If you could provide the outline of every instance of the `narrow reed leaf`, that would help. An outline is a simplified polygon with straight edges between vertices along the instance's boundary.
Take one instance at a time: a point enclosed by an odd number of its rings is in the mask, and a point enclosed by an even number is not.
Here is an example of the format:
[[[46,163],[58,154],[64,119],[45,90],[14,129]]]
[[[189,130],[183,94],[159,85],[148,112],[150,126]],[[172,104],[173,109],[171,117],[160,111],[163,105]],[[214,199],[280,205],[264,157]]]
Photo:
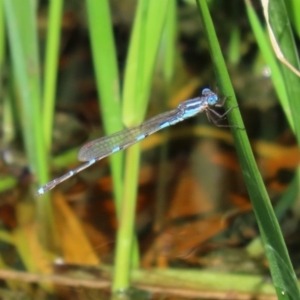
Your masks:
[[[130,43],[128,56],[127,58],[124,82],[123,99],[123,117],[125,125],[128,127],[136,125],[142,122],[145,116],[146,110],[151,88],[151,84],[155,63],[156,57],[158,50],[168,5],[168,0],[158,2],[156,1],[139,1]]]
[[[294,280],[290,281],[295,276],[286,277],[286,270],[292,274],[294,273],[282,234],[277,220],[271,205],[267,192],[255,161],[247,135],[245,130],[232,128],[232,133],[234,138],[237,151],[242,170],[255,215],[258,223],[265,249],[270,265],[271,272],[278,299],[293,299],[300,298],[297,282]],[[218,82],[222,92],[230,97],[229,105],[236,105],[236,98],[223,57],[209,12],[207,5],[205,0],[197,0],[200,14],[202,18],[207,37]],[[228,118],[231,124],[235,124],[242,125],[241,117],[238,109],[234,109]],[[291,298],[287,291],[288,290],[297,291],[296,298]],[[278,260],[278,255],[286,266],[285,272],[281,272],[280,267],[283,262]]]
[[[33,173],[37,176],[39,183],[48,181],[48,167],[44,142],[42,126],[41,101],[41,89],[38,48],[36,7],[32,1],[28,0],[19,1],[15,0],[3,0],[4,10],[7,28],[9,45],[12,59],[12,64],[17,87],[20,98],[20,108],[22,120],[22,128],[25,144],[26,152],[29,159],[29,166]],[[48,246],[52,244],[51,237],[53,237],[53,219],[51,202],[49,198],[45,197],[42,201],[36,201],[39,220],[43,220],[40,227],[41,231],[40,236]]]
[[[96,78],[97,88],[99,96],[99,105],[106,135],[108,135],[119,131],[123,129],[120,95],[120,87],[117,60],[117,56],[112,28],[113,26],[112,21],[110,16],[109,3],[107,0],[100,1],[96,0],[87,0],[87,8],[92,49]],[[114,186],[114,193],[116,201],[117,212],[119,216],[121,210],[123,171],[123,161],[124,153],[120,152],[110,157],[111,167]]]
[[[52,134],[53,130],[53,120],[55,108],[56,91],[57,83],[58,66],[59,50],[59,46],[61,27],[63,0],[54,0],[49,2],[49,16],[47,26],[47,34],[46,51],[45,58],[44,79],[43,102],[43,107],[42,111],[43,119],[43,128],[45,140],[45,145],[48,155],[51,147]]]
[[[283,0],[276,1],[270,1],[268,9],[270,24],[274,34],[279,47],[283,55],[285,60],[292,64],[295,69],[300,70],[300,66],[297,48],[294,40],[290,22],[288,18],[287,11]],[[279,64],[286,89],[294,125],[295,127],[295,132],[299,146],[300,144],[300,121],[299,117],[300,113],[300,102],[297,100],[299,96],[300,92],[300,78],[285,65],[280,61]]]
[[[284,1],[288,12],[289,18],[290,19],[297,34],[298,38],[300,38],[300,1],[296,0],[286,0]]]
[[[261,25],[252,5],[250,1],[245,1],[247,14],[254,34],[259,47],[267,64],[270,69],[271,73],[271,78],[274,84],[275,91],[276,91],[285,114],[290,126],[294,131],[294,125],[291,113],[286,87],[283,79],[281,70],[278,64],[279,63],[275,55],[270,43],[269,39],[268,39],[264,30]]]
[[[5,47],[5,36],[4,23],[4,19],[3,6],[1,2],[0,9],[0,73],[1,73],[3,66],[4,57]]]
[[[128,127],[140,124],[143,120],[146,112],[148,99],[150,94],[153,72],[165,21],[169,0],[161,1],[138,1],[138,5],[131,37],[125,71],[123,97],[123,116],[124,124]],[[137,186],[139,169],[140,149],[140,145],[136,144],[128,150],[125,165],[125,178],[123,196],[122,210],[117,237],[117,247],[115,257],[115,273],[113,285],[113,291],[125,290],[129,287],[131,266],[138,267],[137,257],[133,262],[132,257],[132,253],[134,237],[134,217],[136,209]]]

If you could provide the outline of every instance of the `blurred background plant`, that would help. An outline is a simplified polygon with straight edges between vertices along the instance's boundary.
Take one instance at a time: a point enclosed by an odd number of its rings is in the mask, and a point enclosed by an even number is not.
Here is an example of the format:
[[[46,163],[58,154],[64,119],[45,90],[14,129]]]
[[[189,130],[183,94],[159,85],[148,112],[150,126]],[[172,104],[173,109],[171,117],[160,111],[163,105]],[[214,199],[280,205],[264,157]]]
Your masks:
[[[276,299],[274,288],[266,278],[270,276],[257,225],[246,188],[256,178],[243,178],[247,170],[243,161],[238,162],[236,150],[243,151],[243,141],[239,134],[248,134],[260,172],[279,221],[297,274],[299,241],[296,237],[299,228],[298,127],[299,78],[283,68],[276,58],[268,38],[261,5],[258,1],[207,1],[243,119],[246,131],[238,134],[233,128],[235,143],[229,130],[214,126],[202,115],[151,136],[125,153],[116,154],[68,180],[41,198],[33,198],[37,187],[77,166],[77,151],[85,142],[141,123],[145,118],[176,107],[182,101],[200,94],[202,88],[208,86],[223,96],[228,96],[227,106],[233,105],[234,95],[225,88],[216,70],[219,64],[210,59],[212,52],[207,36],[207,21],[200,14],[195,1],[58,1],[2,0],[0,5],[1,125],[1,228],[0,235],[1,293],[8,299],[53,299],[109,299],[111,282],[115,291],[128,286],[136,287],[129,292],[130,299],[158,298],[171,299],[203,298],[216,299],[232,295],[231,299],[241,299],[246,295]],[[295,1],[278,1],[278,6],[272,6],[270,21],[276,35],[283,37],[287,31],[291,37],[279,42],[291,52],[284,52],[296,68],[298,63],[293,40],[299,41],[299,4]],[[275,261],[268,261],[278,272],[273,281],[284,299],[297,299],[298,292],[289,260],[274,248],[264,245]],[[258,206],[262,192],[256,185],[257,203],[250,197],[260,226]],[[286,2],[288,22],[281,14]],[[234,124],[239,123],[235,113],[228,120]]]

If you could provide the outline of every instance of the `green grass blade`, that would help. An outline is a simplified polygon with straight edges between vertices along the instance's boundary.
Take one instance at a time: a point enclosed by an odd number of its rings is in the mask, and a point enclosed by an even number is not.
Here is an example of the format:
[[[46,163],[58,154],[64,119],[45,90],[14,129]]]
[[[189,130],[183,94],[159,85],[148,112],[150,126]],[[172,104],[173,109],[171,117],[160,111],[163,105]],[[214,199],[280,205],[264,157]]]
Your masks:
[[[130,43],[129,52],[126,64],[123,95],[123,116],[124,124],[128,127],[136,125],[142,122],[144,118],[150,93],[155,61],[159,46],[160,38],[162,31],[162,27],[164,23],[168,0],[165,0],[160,2],[142,1],[139,2],[137,16],[135,20],[132,36]]]
[[[45,61],[44,84],[43,99],[43,123],[45,142],[45,144],[48,154],[51,146],[52,135],[53,129],[53,118],[55,107],[56,86],[56,82],[58,70],[59,45],[62,14],[63,0],[54,0],[49,3],[49,18],[47,34],[46,50]]]
[[[279,65],[278,66],[278,61],[271,46],[270,42],[267,38],[264,30],[261,25],[255,12],[250,1],[245,1],[246,5],[247,14],[253,31],[256,38],[256,40],[265,60],[270,69],[271,73],[271,77],[274,84],[275,91],[276,91],[289,124],[294,131],[294,125],[291,113],[287,92]]]
[[[290,19],[298,36],[299,39],[300,35],[300,1],[296,0],[285,0],[285,5],[286,5],[289,16]]]
[[[0,193],[4,192],[16,186],[17,182],[16,178],[11,176],[6,176],[8,177],[2,177],[0,181]]]
[[[40,105],[38,95],[40,87],[39,82],[33,82],[39,78],[29,77],[29,67],[32,67],[32,73],[38,73],[36,57],[37,59],[37,46],[35,38],[28,33],[33,31],[32,20],[28,20],[28,14],[21,15],[21,9],[27,9],[32,10],[24,2],[21,7],[17,5],[17,1],[8,1],[4,0],[4,6],[6,15],[7,27],[10,34],[8,35],[12,56],[12,61],[16,79],[20,93],[20,97],[22,106],[23,122],[23,127],[27,152],[28,152],[30,164],[34,171],[38,170],[36,155],[36,147],[31,148],[36,142],[34,126],[35,114],[39,114]],[[28,40],[32,41],[33,45],[29,46],[28,44]],[[33,92],[30,90],[32,84]],[[24,27],[27,23],[26,30]],[[30,54],[30,50],[34,51]]]
[[[174,76],[176,56],[178,49],[176,48],[177,28],[177,18],[176,1],[170,1],[168,7],[165,26],[163,34],[163,38],[158,56],[158,69],[156,73],[163,73],[164,94],[166,99],[171,99],[171,90],[174,85]],[[166,183],[166,179],[168,176],[168,165],[167,161],[168,151],[169,130],[167,128],[162,132],[163,138],[162,136],[163,143],[160,148],[159,161],[159,168],[157,176],[157,191],[155,195],[155,213],[153,217],[153,228],[155,232],[161,232],[166,220],[165,216],[167,195]],[[168,111],[168,106],[166,100],[160,104],[162,111]]]
[[[88,0],[87,5],[88,16],[95,72],[96,72],[97,87],[100,99],[99,104],[100,107],[106,135],[114,133],[123,129],[121,109],[119,81],[117,61],[117,56],[115,46],[109,7],[108,1]],[[117,213],[120,214],[122,196],[123,162],[124,153],[120,152],[110,157],[111,167],[114,186],[114,192],[116,201]]]
[[[240,52],[241,44],[241,34],[239,26],[238,25],[231,29],[230,40],[228,49],[228,61],[233,64],[238,64],[241,59],[241,50]]]
[[[167,12],[165,29],[164,34],[165,39],[166,43],[164,45],[163,43],[164,53],[163,59],[164,61],[163,66],[163,70],[164,78],[165,78],[168,85],[170,85],[174,75],[176,47],[175,48],[177,31],[176,17],[177,19],[176,10],[176,3],[172,1],[170,1]]]
[[[5,44],[5,35],[4,26],[4,22],[3,5],[1,0],[0,3],[0,72],[1,72],[3,65],[4,60]]]
[[[115,292],[129,288],[130,278],[130,272],[132,267],[138,267],[138,256],[136,252],[133,258],[133,250],[135,245],[134,240],[134,225],[136,208],[137,186],[139,172],[138,172],[140,160],[140,144],[136,144],[130,148],[127,152],[125,163],[125,172],[124,176],[125,178],[123,199],[121,215],[120,216],[117,235],[117,239],[115,259],[115,266],[113,282],[113,291]]]
[[[297,283],[287,250],[282,235],[281,231],[273,210],[266,190],[255,161],[247,135],[245,130],[233,128],[232,132],[234,137],[236,147],[243,174],[251,200],[262,238],[270,265],[271,272],[278,299],[296,299],[300,299]],[[208,9],[207,5],[205,0],[197,0],[207,37],[216,74],[218,83],[223,93],[230,96],[227,106],[233,106],[237,104],[235,94],[232,86],[213,25]],[[234,109],[228,118],[231,124],[237,124],[242,127],[242,120],[238,109]],[[281,269],[283,263],[286,267],[283,273]],[[286,277],[287,272],[292,275]],[[286,293],[292,293],[294,298],[291,298],[291,294]],[[278,257],[282,258],[279,261]]]
[[[287,13],[286,8],[282,0],[276,1],[270,1],[269,6],[269,16],[272,29],[274,33],[275,37],[284,56],[286,60],[290,62],[296,69],[300,70],[300,67],[297,49],[296,46]],[[298,145],[300,145],[300,101],[298,100],[300,93],[300,78],[289,69],[283,64],[280,61],[279,64],[286,89],[287,93],[292,116],[294,123],[295,129],[295,133],[298,141]]]
[[[20,1],[12,0],[4,0],[4,9],[6,22],[8,33],[8,39],[11,53],[13,69],[20,97],[20,102],[22,121],[22,127],[25,143],[26,152],[28,156],[30,168],[38,177],[40,184],[48,181],[48,174],[46,154],[44,143],[42,127],[42,119],[40,103],[41,90],[38,53],[38,45],[36,15],[36,8],[31,0]],[[52,243],[50,240],[53,235],[49,233],[53,231],[53,219],[50,199],[46,195],[41,202],[40,198],[37,202],[38,215],[42,225],[40,228],[42,229],[41,236],[48,245]]]
[[[166,16],[166,12],[168,5],[168,0],[162,1],[139,1],[130,43],[125,72],[123,98],[123,119],[126,126],[130,127],[138,124],[142,122],[144,118],[151,89],[151,85],[155,62]],[[122,210],[117,237],[117,246],[115,258],[115,273],[113,287],[114,291],[124,290],[129,287],[130,270],[132,266],[132,257],[131,259],[133,241],[134,223],[133,217],[135,213],[137,189],[137,183],[139,168],[140,145],[135,145],[128,150],[125,165],[125,178],[123,196]],[[137,266],[137,261],[133,261],[134,266]]]

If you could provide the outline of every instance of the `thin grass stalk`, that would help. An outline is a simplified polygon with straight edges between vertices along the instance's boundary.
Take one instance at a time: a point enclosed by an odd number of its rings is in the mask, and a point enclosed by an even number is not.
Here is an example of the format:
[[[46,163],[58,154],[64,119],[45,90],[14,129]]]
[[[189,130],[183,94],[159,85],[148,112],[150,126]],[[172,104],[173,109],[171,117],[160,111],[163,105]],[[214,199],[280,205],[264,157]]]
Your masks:
[[[290,62],[296,69],[300,70],[300,65],[299,61],[298,52],[291,27],[291,24],[288,17],[284,1],[280,0],[276,1],[269,1],[269,11],[270,23],[280,48],[286,60]],[[289,104],[290,109],[294,125],[296,137],[297,137],[298,145],[300,145],[300,101],[297,100],[300,94],[300,78],[295,74],[288,68],[279,61],[279,67],[281,71],[283,82],[285,86],[287,92]]]
[[[123,96],[123,118],[125,125],[129,127],[140,124],[144,118],[150,93],[152,79],[155,61],[161,37],[166,15],[166,10],[168,6],[168,0],[160,1],[147,1],[139,0],[131,38],[125,72]],[[132,258],[132,252],[134,225],[133,217],[135,213],[136,201],[136,194],[138,178],[140,153],[140,145],[136,145],[127,150],[125,166],[125,178],[123,194],[122,211],[117,236],[117,245],[115,257],[115,269],[113,283],[113,291],[120,291],[128,288],[130,279],[130,268],[138,266],[138,258]]]
[[[285,0],[285,5],[286,5],[289,16],[290,19],[297,34],[298,38],[300,37],[300,1],[296,0]]]
[[[4,22],[4,18],[3,5],[2,0],[0,0],[0,73],[2,73],[3,69],[4,58],[5,48],[5,40],[6,36],[5,35]]]
[[[22,127],[25,143],[26,152],[28,156],[30,168],[39,179],[39,183],[48,181],[48,172],[46,155],[43,136],[42,125],[42,119],[40,103],[41,98],[40,75],[39,70],[38,47],[36,16],[35,14],[36,10],[34,3],[29,0],[20,1],[12,0],[4,0],[4,9],[8,33],[8,37],[14,74],[16,81],[20,97],[22,122]],[[51,245],[51,237],[53,237],[54,226],[51,203],[49,197],[45,196],[41,202],[40,198],[37,203],[40,230],[40,236],[47,245]]]
[[[59,47],[61,27],[63,0],[53,0],[49,2],[49,12],[46,47],[45,60],[44,82],[43,99],[43,107],[42,111],[43,119],[43,129],[44,133],[45,141],[46,152],[49,154],[51,146],[53,127],[53,122],[55,107],[55,102],[57,83],[56,81],[58,72]]]
[[[294,130],[294,123],[291,115],[291,111],[288,98],[287,92],[279,65],[273,50],[272,49],[270,42],[267,38],[265,31],[262,27],[256,14],[250,1],[247,0],[245,1],[247,14],[254,34],[259,47],[267,64],[270,69],[271,74],[271,78],[274,84],[274,88],[278,96],[286,117],[291,128]]]
[[[120,96],[120,87],[117,62],[117,55],[115,47],[113,32],[113,26],[110,15],[109,3],[106,1],[88,0],[87,4],[89,20],[89,26],[91,34],[92,48],[97,81],[97,89],[99,93],[99,103],[100,111],[104,125],[105,133],[108,135],[119,131],[123,129]],[[110,159],[116,208],[118,219],[120,219],[122,206],[123,188],[123,169],[124,153],[122,151],[111,156]],[[137,263],[138,251],[137,237],[134,238],[135,243],[132,249],[132,257]]]
[[[260,231],[269,263],[274,284],[278,299],[300,299],[300,296],[297,282],[280,228],[272,207],[267,193],[253,155],[249,141],[247,137],[246,130],[232,128],[232,133],[234,137],[236,147],[243,174],[253,207]],[[234,91],[226,67],[206,2],[205,0],[197,0],[199,11],[203,21],[204,28],[206,33],[217,78],[218,84],[222,92],[230,97],[226,103],[227,107],[236,105],[237,103]],[[230,124],[236,124],[243,127],[242,119],[238,109],[234,109],[228,117]]]
[[[136,206],[137,191],[138,171],[134,172],[131,170],[138,170],[140,165],[140,144],[138,143],[129,148],[126,155],[125,166],[125,178],[130,178],[130,180],[125,181],[123,196],[122,210],[119,221],[115,259],[115,266],[113,282],[113,291],[117,292],[118,291],[125,290],[129,287],[131,267],[138,267],[139,259],[138,253],[133,252],[134,246],[134,229]],[[136,255],[133,257],[133,253]]]
[[[109,2],[105,0],[101,1],[95,0],[87,0],[87,8],[90,34],[91,38],[92,49],[94,65],[96,76],[97,89],[99,94],[99,106],[104,126],[105,134],[108,135],[119,131],[124,128],[122,123],[120,86],[117,62],[117,56],[112,28],[113,26],[110,15]],[[122,196],[123,175],[123,163],[124,153],[120,152],[110,157],[110,162],[113,180],[114,193],[116,201],[117,216],[120,215]]]
[[[277,93],[280,102],[291,129],[295,132],[293,117],[292,119],[291,109],[287,92],[283,77],[283,75],[279,66],[280,63],[277,59],[273,50],[267,34],[259,21],[258,17],[252,5],[251,1],[245,1],[248,18],[250,23],[257,42],[263,56],[267,64],[270,69],[271,74],[271,78],[273,82],[274,88]],[[274,208],[277,218],[280,220],[289,208],[293,205],[296,200],[299,193],[299,167],[294,179],[279,201],[276,204]]]
[[[295,69],[300,70],[300,65],[298,52],[294,38],[286,6],[284,1],[281,0],[277,1],[270,1],[268,9],[270,24],[274,33],[277,42],[284,57]],[[298,100],[300,92],[300,78],[285,65],[281,61],[279,64],[284,84],[286,88],[291,113],[294,125],[294,129],[298,144],[300,146],[300,122],[299,118],[300,110],[300,104]],[[287,278],[286,280],[288,285],[282,288],[287,290],[288,294],[291,299],[299,299],[299,287],[295,283],[297,280],[295,273],[291,271],[289,261],[285,261],[285,257],[281,257],[281,255],[275,252],[277,259],[281,263],[280,267],[283,275]],[[298,181],[298,186],[293,193],[298,192],[299,197],[300,175],[299,166],[294,179]],[[295,6],[293,2],[294,8],[299,8],[299,4]],[[299,15],[299,11],[294,13]]]
[[[176,10],[176,5],[175,1],[171,1],[168,7],[165,28],[164,26],[163,39],[159,53],[158,65],[162,66],[162,70],[165,87],[165,98],[166,100],[170,98],[172,81],[173,79],[175,67],[176,40],[177,30],[176,17],[177,19]],[[163,138],[163,143],[161,146],[159,161],[159,167],[157,179],[157,190],[155,198],[156,200],[155,206],[154,225],[153,227],[155,232],[159,232],[164,224],[166,203],[166,197],[167,169],[167,159],[168,147],[169,129],[167,128],[162,132]],[[166,101],[161,104],[162,111],[166,111],[168,109]]]
[[[151,90],[152,78],[162,30],[165,20],[165,15],[169,0],[164,0],[160,2],[144,1],[138,1],[138,11],[135,22],[133,32],[133,38],[131,38],[125,72],[123,95],[123,116],[124,124],[128,127],[140,124],[144,119]]]

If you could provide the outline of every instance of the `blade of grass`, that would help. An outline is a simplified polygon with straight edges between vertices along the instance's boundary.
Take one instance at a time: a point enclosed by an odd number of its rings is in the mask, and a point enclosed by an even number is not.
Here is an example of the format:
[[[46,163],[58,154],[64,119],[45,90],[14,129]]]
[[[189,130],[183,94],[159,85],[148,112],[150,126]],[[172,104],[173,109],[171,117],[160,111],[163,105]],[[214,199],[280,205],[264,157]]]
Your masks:
[[[177,26],[176,4],[175,1],[170,1],[167,12],[165,28],[164,27],[163,38],[158,57],[158,64],[159,68],[158,73],[162,70],[164,82],[166,99],[169,99],[171,94],[171,84],[173,79],[175,67],[176,42]],[[153,228],[156,233],[161,231],[165,221],[166,195],[166,188],[167,180],[166,180],[168,172],[167,161],[169,132],[168,127],[162,132],[163,138],[163,143],[161,147],[159,158],[159,167],[157,179],[158,185],[155,197],[156,201],[155,206],[155,214],[153,217]],[[167,105],[165,100],[161,106],[163,111],[167,111]]]
[[[245,2],[246,6],[247,14],[258,44],[261,51],[263,55],[265,60],[271,71],[271,78],[273,82],[275,91],[276,91],[285,114],[291,128],[295,132],[293,119],[291,114],[291,110],[288,96],[284,81],[283,75],[280,68],[278,64],[279,63],[271,46],[271,44],[268,38],[266,38],[266,34],[259,21],[251,2],[246,0]],[[285,215],[287,210],[291,207],[296,200],[299,193],[299,169],[296,175],[289,187],[281,198],[277,203],[274,209],[276,215],[279,220]]]
[[[125,72],[123,98],[123,118],[125,125],[129,127],[141,123],[145,115],[148,100],[150,92],[155,61],[158,50],[166,15],[168,0],[161,1],[139,1],[130,43]],[[113,286],[113,291],[120,291],[128,288],[129,284],[130,270],[132,265],[131,255],[133,241],[134,223],[134,217],[135,213],[140,152],[140,145],[138,144],[128,149],[125,165],[125,177],[123,197],[122,209],[117,236],[117,245],[115,257],[115,268]],[[137,266],[137,262],[133,262],[134,266]]]
[[[92,48],[97,81],[97,85],[100,97],[99,106],[101,110],[105,131],[107,135],[114,133],[123,129],[121,109],[119,79],[118,74],[117,57],[112,28],[112,22],[110,16],[109,3],[106,1],[88,0],[87,4],[89,23],[89,27],[91,35]],[[123,176],[123,168],[124,152],[119,152],[110,157],[111,166],[114,188],[114,193],[116,201],[116,207],[118,219],[120,219],[122,204]],[[132,247],[133,260],[137,261],[138,248],[137,243],[133,249]]]
[[[253,155],[249,141],[247,137],[246,131],[234,128],[232,131],[234,138],[237,151],[243,174],[253,207],[269,262],[273,280],[278,299],[300,299],[300,295],[292,266],[281,231],[273,210],[267,193]],[[230,96],[230,100],[226,102],[227,107],[236,105],[237,103],[234,91],[232,86],[230,80],[210,15],[207,5],[205,0],[197,0],[197,2],[207,37],[216,74],[218,83],[223,93]],[[241,127],[242,121],[241,116],[238,109],[234,109],[228,117],[230,124],[237,124]],[[286,267],[285,272],[281,272],[282,261],[283,261]],[[286,277],[286,269],[292,276]],[[281,262],[277,257],[281,257]]]
[[[1,178],[0,183],[0,193],[3,192],[4,192],[16,186],[17,182],[16,178],[14,177],[9,176]]]
[[[266,62],[271,72],[271,77],[274,84],[275,91],[276,91],[290,126],[294,131],[294,125],[292,117],[287,93],[281,71],[278,65],[278,62],[272,49],[271,45],[269,41],[266,37],[266,35],[252,6],[250,1],[245,0],[247,15],[256,38],[256,40]]]
[[[152,78],[154,69],[154,65],[162,32],[162,27],[165,20],[165,16],[168,0],[165,0],[160,3],[153,3],[150,1],[140,1],[136,18],[133,31],[133,36],[130,42],[130,46],[126,66],[124,82],[123,99],[123,117],[125,125],[129,127],[140,124],[144,119],[147,107],[147,103],[149,98]]]
[[[300,67],[298,53],[291,28],[290,22],[287,13],[286,8],[282,0],[276,1],[269,1],[269,17],[271,25],[273,31],[278,44],[286,60],[290,63],[299,71]],[[299,118],[300,112],[300,104],[298,100],[300,92],[300,78],[284,65],[281,62],[279,65],[287,92],[289,104],[291,112],[295,127],[295,132],[297,139],[299,146],[300,144],[300,122]]]
[[[105,131],[107,135],[114,133],[123,129],[121,109],[119,79],[118,75],[117,56],[115,46],[109,7],[108,1],[87,0],[87,8],[89,24],[89,28],[91,36],[92,49],[97,82],[97,88],[99,95],[99,105],[101,108],[101,113]],[[122,197],[123,163],[124,152],[120,152],[110,157],[111,167],[114,186],[114,193],[116,201],[117,214],[120,215]]]
[[[48,171],[46,161],[47,162],[42,129],[42,120],[40,104],[40,79],[38,53],[38,43],[36,17],[36,8],[31,0],[20,1],[12,0],[4,0],[4,9],[8,33],[8,37],[14,73],[21,102],[22,129],[24,137],[26,152],[28,156],[31,170],[38,175],[39,183],[48,182]],[[46,196],[41,200],[37,201],[38,216],[40,221],[41,237],[47,245],[52,245],[51,239],[54,226],[50,199]]]
[[[269,2],[269,0],[261,0],[261,1],[263,8],[264,15],[266,22],[270,39],[272,44],[273,49],[275,52],[278,59],[286,66],[296,74],[300,77],[300,71],[296,68],[294,66],[291,62],[287,60],[281,49],[281,48],[278,43],[270,23]],[[289,40],[288,35],[291,35],[291,30],[288,30],[288,34],[285,36],[286,40]],[[286,26],[290,26],[290,22],[288,22]]]
[[[293,34],[284,1],[280,0],[275,2],[270,0],[268,9],[270,25],[273,31],[276,40],[285,60],[289,62],[295,69],[299,70],[300,68],[298,53],[294,39]],[[298,144],[300,146],[300,122],[299,118],[300,110],[300,105],[298,99],[300,91],[300,78],[283,63],[279,63],[280,68],[285,86],[287,91],[289,104],[295,127],[295,132]],[[293,283],[296,279],[295,274],[289,270],[287,263],[282,256],[281,258],[279,253],[275,252],[278,261],[282,264],[278,266],[289,281]],[[297,294],[298,288],[294,284],[290,284],[288,288],[291,290],[294,297],[299,298],[299,294]],[[299,167],[297,173],[295,180],[298,181],[298,188],[300,186]],[[295,192],[299,189],[297,188]]]
[[[287,8],[288,14],[289,12],[289,17],[293,24],[295,30],[298,36],[299,39],[300,35],[300,1],[296,0],[286,0],[284,1]]]
[[[49,3],[49,12],[47,36],[46,48],[45,63],[44,80],[43,103],[43,126],[45,141],[45,146],[47,150],[47,153],[49,153],[51,145],[52,136],[53,128],[53,118],[55,106],[56,86],[56,81],[58,70],[59,44],[60,38],[60,34],[63,0],[54,0]]]
[[[228,49],[228,61],[233,64],[237,64],[236,65],[240,62],[241,58],[241,50],[240,52],[241,44],[241,34],[240,30],[241,30],[238,25],[237,25],[232,28],[230,36],[230,40]]]
[[[4,94],[3,79],[4,64],[5,42],[5,38],[4,21],[3,4],[0,0],[0,92],[0,97],[4,98],[2,102],[3,108],[2,106],[3,111],[2,124],[3,131],[2,136],[2,141],[4,144],[10,141],[14,134],[12,120],[11,108],[8,96]],[[1,178],[0,183],[0,191],[2,192],[14,187],[18,181],[13,177],[4,177],[6,178]],[[5,131],[7,127],[7,132]]]
[[[163,66],[163,73],[167,83],[168,84],[170,85],[174,75],[175,63],[175,55],[176,53],[175,48],[177,32],[177,22],[176,7],[176,3],[172,1],[170,1],[167,12],[165,29],[163,39],[164,37],[165,42],[163,49],[164,50],[163,61],[164,61]]]
[[[4,21],[3,4],[1,0],[0,3],[0,70],[2,70],[4,60],[5,42],[5,38]]]
[[[2,106],[3,104],[2,110],[3,108],[2,126],[3,130],[2,135],[2,141],[4,145],[6,145],[10,142],[12,141],[16,134],[15,126],[14,122],[13,107],[11,99],[9,95],[10,94],[2,90],[3,94],[3,99]],[[0,84],[0,90],[2,87],[0,82]]]

